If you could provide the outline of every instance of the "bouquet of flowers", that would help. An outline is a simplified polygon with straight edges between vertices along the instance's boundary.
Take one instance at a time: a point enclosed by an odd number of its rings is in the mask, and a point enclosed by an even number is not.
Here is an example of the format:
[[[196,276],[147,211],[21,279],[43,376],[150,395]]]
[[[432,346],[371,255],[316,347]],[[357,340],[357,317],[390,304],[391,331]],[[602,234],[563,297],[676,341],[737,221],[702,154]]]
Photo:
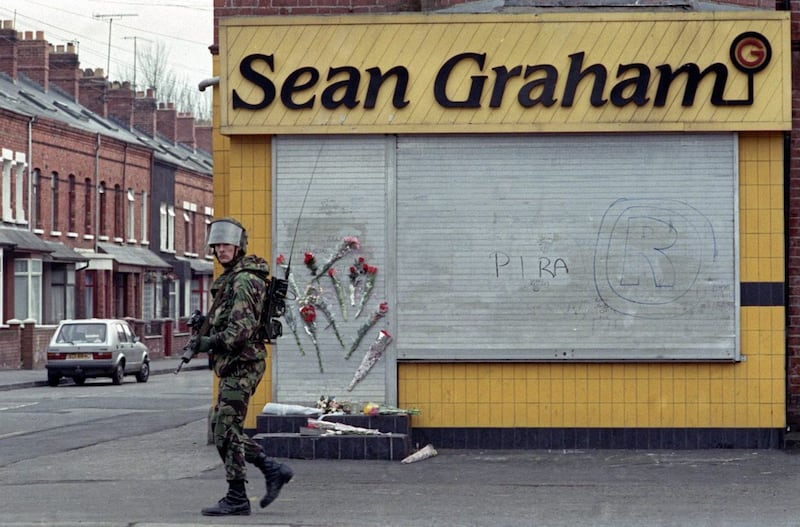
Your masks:
[[[360,249],[360,243],[357,237],[351,236],[346,236],[343,240],[335,252],[323,265],[321,269],[318,273],[315,273],[315,278],[318,278],[328,272],[338,260],[342,258],[351,251]]]
[[[321,355],[316,335],[316,310],[313,304],[305,304],[300,309],[300,313],[303,320],[306,333],[310,336],[315,347],[319,365],[320,373],[323,373],[323,367],[321,359]]]
[[[438,451],[434,448],[432,444],[428,444],[423,448],[401,460],[401,464],[407,464],[415,462],[424,460],[438,455]]]
[[[374,287],[378,270],[378,268],[364,263],[364,269],[366,276],[366,282],[359,304],[359,306],[354,318],[358,318],[362,312],[369,297]]]
[[[316,408],[322,411],[323,414],[342,413],[349,414],[351,410],[347,403],[339,403],[334,396],[327,396],[323,395],[316,404]]]
[[[308,285],[306,292],[306,302],[322,312],[328,321],[333,330],[338,340],[343,349],[345,345],[338,328],[333,314],[330,309],[327,302],[323,296],[322,291],[313,285]]]
[[[341,281],[338,277],[334,268],[332,268],[327,271],[327,274],[332,282],[336,293],[337,300],[339,304],[342,315],[344,320],[347,321],[347,311],[346,307],[345,294]]]
[[[345,357],[345,359],[349,359],[352,354],[358,347],[362,339],[377,322],[385,316],[388,311],[388,303],[383,301],[371,316],[359,329],[355,339],[351,346],[349,351]]]
[[[420,411],[416,408],[404,409],[391,406],[377,404],[370,402],[365,405],[363,409],[363,413],[368,416],[385,415],[419,415]]]
[[[368,351],[364,356],[351,381],[347,388],[348,391],[352,391],[356,384],[365,378],[370,370],[378,361],[382,356],[385,350],[392,341],[391,335],[386,330],[381,330],[377,338],[370,347]]]
[[[308,268],[313,276],[317,276],[317,264],[313,252],[306,252],[304,255],[304,263]]]

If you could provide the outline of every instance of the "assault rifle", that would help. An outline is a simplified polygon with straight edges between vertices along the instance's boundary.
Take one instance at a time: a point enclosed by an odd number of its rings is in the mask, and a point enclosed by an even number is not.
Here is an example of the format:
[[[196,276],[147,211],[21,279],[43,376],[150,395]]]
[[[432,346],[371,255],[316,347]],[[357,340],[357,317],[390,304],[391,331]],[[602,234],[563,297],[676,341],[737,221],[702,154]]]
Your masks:
[[[197,348],[199,344],[203,331],[201,331],[204,325],[207,326],[206,321],[206,316],[202,315],[199,310],[195,310],[191,317],[187,322],[188,327],[192,330],[190,338],[187,343],[183,348],[184,352],[181,357],[181,361],[173,374],[178,374],[184,365],[190,362],[197,353]]]

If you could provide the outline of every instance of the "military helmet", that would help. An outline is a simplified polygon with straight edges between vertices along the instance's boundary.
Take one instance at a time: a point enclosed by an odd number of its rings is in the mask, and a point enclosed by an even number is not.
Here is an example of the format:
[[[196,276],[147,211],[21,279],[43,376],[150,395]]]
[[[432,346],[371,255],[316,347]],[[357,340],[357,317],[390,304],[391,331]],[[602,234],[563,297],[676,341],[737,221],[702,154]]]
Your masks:
[[[245,254],[247,246],[247,232],[243,225],[236,219],[230,217],[226,217],[212,221],[209,228],[206,244],[210,248],[217,244],[229,244],[239,247],[241,254]]]

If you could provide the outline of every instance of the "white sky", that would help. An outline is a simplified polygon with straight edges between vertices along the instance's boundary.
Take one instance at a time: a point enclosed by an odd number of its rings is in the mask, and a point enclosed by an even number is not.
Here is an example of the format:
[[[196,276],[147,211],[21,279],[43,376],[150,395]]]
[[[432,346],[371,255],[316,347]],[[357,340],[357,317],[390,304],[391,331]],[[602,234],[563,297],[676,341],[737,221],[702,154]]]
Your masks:
[[[13,20],[16,31],[44,31],[44,38],[54,46],[74,42],[77,47],[81,69],[100,68],[107,71],[109,62],[109,25],[111,36],[109,81],[133,81],[129,74],[134,69],[134,46],[140,53],[149,46],[160,45],[168,56],[170,70],[178,81],[196,86],[202,80],[212,76],[212,60],[208,48],[213,42],[213,0],[0,0],[0,20]],[[108,15],[118,15],[111,17],[110,25]]]

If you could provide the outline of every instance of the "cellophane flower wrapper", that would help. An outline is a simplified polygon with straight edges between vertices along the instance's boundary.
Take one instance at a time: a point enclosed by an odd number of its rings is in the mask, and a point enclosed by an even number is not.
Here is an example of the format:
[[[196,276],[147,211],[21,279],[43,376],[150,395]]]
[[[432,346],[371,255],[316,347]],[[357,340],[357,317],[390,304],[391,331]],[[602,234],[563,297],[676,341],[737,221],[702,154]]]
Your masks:
[[[344,321],[348,321],[347,313],[345,292],[341,281],[336,274],[335,269],[329,269],[327,273],[334,287],[335,292],[342,316]]]
[[[335,334],[337,339],[342,347],[345,348],[345,343],[340,333],[334,316],[330,309],[329,305],[321,295],[314,297],[314,306],[324,315]]]
[[[378,268],[374,266],[365,265],[366,283],[359,302],[359,306],[354,318],[358,318],[362,312],[373,290],[375,285]]]
[[[287,305],[284,313],[284,317],[291,332],[292,332],[301,355],[305,355],[305,353],[298,331],[296,318],[295,320],[294,315],[294,311],[293,313],[294,306],[292,301],[292,305]]]
[[[438,451],[434,448],[432,444],[429,444],[424,447],[418,451],[408,456],[401,461],[402,464],[406,464],[424,460],[438,455]]]
[[[387,415],[418,415],[421,413],[419,409],[415,408],[411,408],[407,409],[374,403],[370,402],[365,405],[363,409],[363,413],[368,416]]]
[[[385,350],[392,341],[391,335],[385,330],[381,330],[375,341],[371,344],[369,349],[362,359],[361,363],[356,370],[352,379],[347,388],[348,391],[352,391],[356,385],[364,379],[372,368],[380,359],[383,355]]]
[[[351,251],[360,249],[360,243],[357,237],[351,236],[346,236],[338,247],[335,253],[324,263],[322,267],[316,275],[317,278],[327,273],[332,268],[334,264],[345,256]]]
[[[388,311],[388,302],[382,302],[376,310],[366,322],[360,327],[356,336],[345,358],[348,359],[358,347],[363,338],[376,323],[385,316]]]
[[[364,257],[358,257],[355,262],[354,265],[350,267],[348,276],[349,280],[350,306],[356,306],[356,299],[362,295],[360,294],[364,287],[365,277],[366,272],[365,269],[366,263]]]

